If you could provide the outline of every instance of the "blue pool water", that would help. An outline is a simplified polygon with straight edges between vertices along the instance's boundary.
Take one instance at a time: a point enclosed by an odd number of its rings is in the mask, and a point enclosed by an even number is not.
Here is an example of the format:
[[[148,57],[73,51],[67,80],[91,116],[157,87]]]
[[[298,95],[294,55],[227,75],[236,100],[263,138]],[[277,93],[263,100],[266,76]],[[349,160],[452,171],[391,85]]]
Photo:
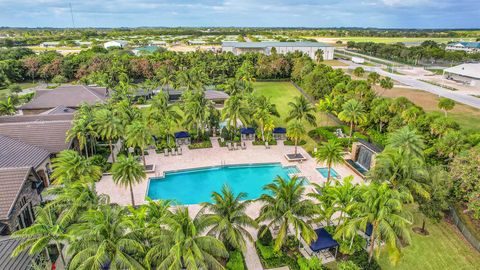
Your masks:
[[[329,177],[328,176],[328,168],[317,168],[317,171],[320,172],[321,175],[325,178]],[[340,175],[333,169],[335,168],[331,168],[330,172],[331,178],[340,178]]]
[[[197,204],[203,202],[211,202],[211,194],[213,190],[219,192],[224,184],[228,184],[236,194],[243,192],[247,193],[247,199],[257,199],[264,192],[262,189],[264,185],[272,182],[278,176],[288,180],[288,174],[292,172],[292,167],[282,167],[280,163],[279,164],[246,165],[215,167],[202,169],[188,170],[176,172],[167,172],[164,178],[151,178],[149,184],[147,196],[153,199],[166,199],[173,200],[180,204]]]

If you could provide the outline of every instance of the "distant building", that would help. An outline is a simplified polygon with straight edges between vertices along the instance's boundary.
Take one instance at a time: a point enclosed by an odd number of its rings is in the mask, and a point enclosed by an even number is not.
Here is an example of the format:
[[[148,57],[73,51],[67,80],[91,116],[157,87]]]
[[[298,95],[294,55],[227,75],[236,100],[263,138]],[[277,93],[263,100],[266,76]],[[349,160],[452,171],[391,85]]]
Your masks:
[[[132,48],[132,53],[136,55],[136,56],[144,54],[150,54],[155,52],[162,47],[154,46],[143,46],[145,47],[141,47],[133,49]]]
[[[58,47],[60,43],[61,42],[42,42],[41,44],[40,42],[40,47],[47,48],[54,47]]]
[[[167,42],[165,41],[149,41],[148,44],[148,46],[166,46],[167,44]]]
[[[480,63],[467,63],[445,69],[444,70],[444,78],[448,79],[463,83],[472,86],[480,86]]]
[[[298,51],[306,54],[313,59],[316,58],[315,54],[319,49],[323,50],[323,60],[332,60],[334,55],[334,47],[331,46],[325,43],[313,42],[222,42],[222,50],[226,52],[231,52],[237,55],[249,52],[254,52],[263,53],[267,55],[270,55],[273,48],[274,48],[278,54],[285,54],[290,52],[294,52]]]
[[[39,114],[51,110],[60,106],[66,110],[73,109],[77,109],[82,103],[86,103],[92,105],[96,103],[100,103],[105,101],[107,97],[107,89],[104,87],[96,87],[81,85],[63,85],[53,89],[37,90],[34,97],[30,102],[19,107],[23,114],[26,115]]]
[[[455,43],[450,43],[446,46],[446,50],[457,51],[464,51],[469,53],[480,52],[480,42],[457,42]]]
[[[196,46],[202,45],[206,45],[207,43],[206,41],[198,40],[188,40],[187,43],[189,45],[198,45]]]
[[[86,41],[75,41],[75,44],[78,46],[86,46],[88,47],[92,45],[92,42]]]
[[[123,48],[127,46],[128,44],[128,42],[127,41],[119,40],[112,40],[114,41],[109,41],[105,43],[104,44],[104,48],[107,49],[111,47],[118,47]]]

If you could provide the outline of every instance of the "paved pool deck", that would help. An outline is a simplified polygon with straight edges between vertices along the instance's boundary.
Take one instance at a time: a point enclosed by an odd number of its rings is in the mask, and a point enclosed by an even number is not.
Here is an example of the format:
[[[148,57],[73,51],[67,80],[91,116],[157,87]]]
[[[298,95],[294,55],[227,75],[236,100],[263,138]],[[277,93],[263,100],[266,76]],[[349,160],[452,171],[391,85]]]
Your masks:
[[[133,190],[136,204],[144,204],[148,185],[148,178],[154,177],[163,176],[164,172],[214,166],[241,164],[268,163],[280,163],[284,166],[289,166],[296,165],[301,172],[301,175],[306,177],[310,183],[316,183],[320,184],[326,182],[326,179],[315,169],[319,167],[325,167],[324,164],[318,164],[302,147],[298,147],[298,152],[302,153],[308,160],[301,162],[289,162],[285,159],[284,155],[294,153],[294,146],[286,146],[280,141],[278,145],[274,145],[267,149],[263,146],[253,146],[251,141],[246,141],[247,149],[230,150],[226,147],[220,147],[217,138],[211,138],[213,148],[189,150],[187,146],[182,146],[183,155],[169,156],[164,156],[164,154],[156,154],[154,150],[149,150],[146,159],[147,164],[155,164],[155,171],[147,174],[147,178],[139,184],[133,186]],[[131,205],[130,193],[128,188],[122,188],[114,184],[111,175],[105,175],[96,185],[97,193],[110,195],[111,203],[116,203],[120,205]],[[245,258],[248,269],[263,269],[257,254],[253,243],[248,243],[247,249],[244,253]],[[335,170],[343,177],[353,175],[354,179],[354,183],[362,183],[363,179],[357,175],[348,167],[342,164],[334,166]],[[246,211],[248,215],[255,219],[258,215],[261,207],[261,202],[253,202],[248,206]],[[197,203],[196,205],[188,205],[189,210],[192,217],[196,215],[201,208]],[[257,237],[257,231],[253,228],[250,232],[255,240]],[[306,191],[312,191],[312,187],[309,185]],[[180,189],[183,183],[179,183]]]

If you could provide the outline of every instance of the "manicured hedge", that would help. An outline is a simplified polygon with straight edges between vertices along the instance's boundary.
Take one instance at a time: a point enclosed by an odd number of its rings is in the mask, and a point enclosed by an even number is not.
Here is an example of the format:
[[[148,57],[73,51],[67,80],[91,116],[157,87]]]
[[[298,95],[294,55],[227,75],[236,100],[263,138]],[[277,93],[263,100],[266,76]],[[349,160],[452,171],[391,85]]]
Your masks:
[[[289,146],[293,146],[295,145],[294,141],[289,140],[285,140],[284,143],[284,145]],[[304,140],[302,140],[298,142],[298,146],[301,146],[306,144],[306,141]]]
[[[208,148],[212,148],[212,146],[211,141],[203,141],[205,142],[193,143],[188,146],[189,149],[199,149]]]
[[[260,146],[265,145],[265,142],[261,140],[256,140],[252,142],[253,145]],[[277,145],[277,141],[275,140],[271,140],[267,142],[269,143],[267,144],[272,145]]]
[[[243,270],[247,269],[245,265],[243,254],[239,251],[231,251],[229,254],[229,258],[226,265],[226,269],[229,270]]]

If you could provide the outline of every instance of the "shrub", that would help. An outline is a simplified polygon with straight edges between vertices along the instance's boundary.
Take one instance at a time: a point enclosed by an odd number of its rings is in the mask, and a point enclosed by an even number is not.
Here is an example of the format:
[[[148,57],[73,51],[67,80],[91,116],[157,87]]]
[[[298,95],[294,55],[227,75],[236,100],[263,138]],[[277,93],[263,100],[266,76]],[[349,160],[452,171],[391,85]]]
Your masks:
[[[212,148],[212,146],[211,141],[203,141],[205,142],[193,143],[188,146],[189,149],[199,149],[208,148]]]
[[[321,261],[318,257],[312,257],[309,259],[302,257],[297,259],[297,263],[299,267],[300,270],[320,270],[324,269],[324,268]]]
[[[264,259],[270,259],[278,257],[279,254],[274,251],[274,247],[270,245],[264,245],[259,242],[257,242],[257,247],[260,252],[259,253],[260,256]]]
[[[355,253],[349,257],[350,262],[351,261],[359,267],[364,270],[381,270],[380,266],[375,259],[376,258],[372,258],[371,262],[369,264],[369,258],[368,254],[365,250],[361,250],[361,251]]]
[[[284,143],[284,145],[289,146],[293,146],[295,145],[294,141],[289,140],[285,140]],[[298,145],[301,146],[306,144],[306,141],[304,140],[302,140],[298,142]]]
[[[53,83],[59,84],[64,83],[66,83],[68,81],[64,76],[60,75],[57,75],[53,77],[52,82]]]
[[[239,251],[232,251],[231,253],[230,251],[228,262],[227,260],[226,269],[229,270],[242,270],[246,269],[244,261],[243,254]]]
[[[338,269],[341,270],[361,270],[361,268],[352,261],[343,261],[338,263]]]
[[[106,172],[110,170],[111,164],[107,162],[107,159],[103,156],[98,154],[91,157],[91,161],[93,165],[96,165],[102,168],[102,172]]]
[[[270,230],[266,225],[262,225],[259,230],[258,233],[257,237],[259,242],[263,245],[271,245],[273,240],[273,238]]]
[[[256,140],[251,143],[254,145],[265,145],[265,142],[261,140]],[[277,141],[272,139],[273,140],[268,141],[268,144],[271,145],[277,145]]]

